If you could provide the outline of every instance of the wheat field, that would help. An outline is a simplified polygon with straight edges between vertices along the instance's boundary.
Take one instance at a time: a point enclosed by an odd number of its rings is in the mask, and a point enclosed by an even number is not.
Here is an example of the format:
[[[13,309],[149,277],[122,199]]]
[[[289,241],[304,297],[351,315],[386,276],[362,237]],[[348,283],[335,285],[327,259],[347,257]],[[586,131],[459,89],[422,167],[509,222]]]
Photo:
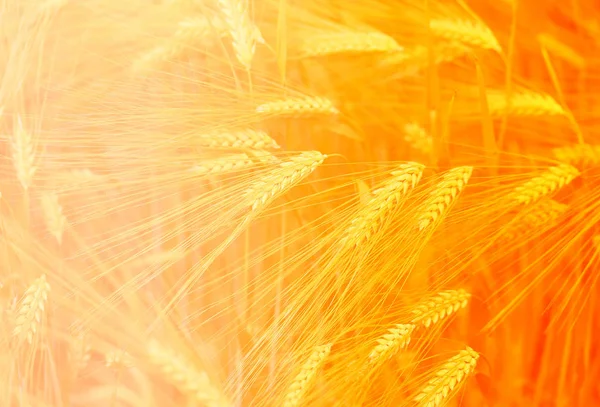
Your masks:
[[[0,123],[0,407],[442,407],[591,407],[600,405],[600,94],[600,4],[591,0],[126,0],[4,0],[0,2],[1,61]]]

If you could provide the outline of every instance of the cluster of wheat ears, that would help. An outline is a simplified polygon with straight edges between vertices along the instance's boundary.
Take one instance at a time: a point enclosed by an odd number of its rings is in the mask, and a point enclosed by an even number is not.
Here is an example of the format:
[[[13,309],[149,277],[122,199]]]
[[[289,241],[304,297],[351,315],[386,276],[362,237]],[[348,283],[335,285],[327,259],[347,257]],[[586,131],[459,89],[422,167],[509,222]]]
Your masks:
[[[588,407],[600,405],[600,222],[600,5],[594,0],[125,0],[4,0],[0,2],[0,392],[0,407],[212,407],[389,406]]]

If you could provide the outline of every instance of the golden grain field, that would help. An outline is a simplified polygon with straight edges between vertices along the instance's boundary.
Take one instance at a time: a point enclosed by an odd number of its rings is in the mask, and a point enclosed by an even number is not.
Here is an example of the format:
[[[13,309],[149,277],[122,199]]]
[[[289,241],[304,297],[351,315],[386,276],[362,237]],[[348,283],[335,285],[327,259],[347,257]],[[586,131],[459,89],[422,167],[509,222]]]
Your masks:
[[[126,0],[1,0],[0,11],[0,407],[587,407],[600,406],[600,94],[600,4],[591,0]]]

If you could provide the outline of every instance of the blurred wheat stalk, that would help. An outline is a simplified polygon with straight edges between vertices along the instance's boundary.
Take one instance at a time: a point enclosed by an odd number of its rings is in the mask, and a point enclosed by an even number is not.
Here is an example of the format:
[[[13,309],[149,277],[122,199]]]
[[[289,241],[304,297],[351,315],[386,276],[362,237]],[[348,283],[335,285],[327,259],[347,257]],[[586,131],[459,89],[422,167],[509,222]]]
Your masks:
[[[443,406],[590,406],[600,404],[598,276],[598,117],[598,5],[592,1],[416,1],[176,0],[166,1],[58,0],[35,1],[7,0],[0,4],[2,76],[0,91],[0,312],[0,406]]]

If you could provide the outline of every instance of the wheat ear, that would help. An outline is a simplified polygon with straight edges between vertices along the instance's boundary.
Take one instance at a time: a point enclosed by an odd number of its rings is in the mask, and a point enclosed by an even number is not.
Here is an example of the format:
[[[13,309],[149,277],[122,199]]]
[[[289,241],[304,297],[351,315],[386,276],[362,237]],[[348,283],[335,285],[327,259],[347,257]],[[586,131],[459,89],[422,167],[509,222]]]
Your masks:
[[[113,369],[130,368],[134,365],[133,359],[129,353],[122,350],[111,350],[105,354],[105,363],[106,367]]]
[[[256,109],[256,113],[264,115],[277,116],[302,117],[307,117],[325,115],[336,115],[340,113],[331,100],[321,97],[304,97],[302,98],[291,98],[267,103],[259,105]]]
[[[35,162],[35,147],[32,136],[29,132],[25,130],[20,116],[18,116],[13,126],[12,149],[12,159],[18,181],[26,192],[31,187],[35,173],[37,169]]]
[[[345,33],[330,33],[308,37],[303,43],[300,50],[300,54],[305,57],[318,57],[339,54],[349,53],[353,54],[381,52],[398,52],[404,50],[392,37],[380,32],[347,32]]]
[[[489,113],[493,116],[502,116],[507,115],[521,117],[563,116],[567,116],[567,113],[550,95],[528,91],[526,92],[519,92],[509,96],[505,94],[501,94],[491,92],[487,94],[487,98]]]
[[[430,56],[433,52],[433,61],[436,65],[453,61],[469,52],[469,49],[461,43],[454,41],[436,44],[432,48],[422,45],[418,45],[406,49],[402,52],[393,53],[385,56],[382,60],[383,65],[397,65],[402,68],[401,75],[415,74],[419,71],[427,67],[429,63]]]
[[[548,228],[554,226],[558,218],[568,210],[568,205],[562,204],[553,200],[549,199],[538,202],[533,209],[518,219],[518,222],[508,228],[502,237],[502,240],[514,240],[536,230],[543,228]]]
[[[67,220],[63,213],[62,207],[59,202],[56,193],[46,193],[41,196],[40,201],[42,210],[47,228],[51,235],[56,239],[59,244],[62,244],[62,238],[67,222]]]
[[[203,134],[198,137],[197,142],[203,146],[216,148],[220,147],[231,148],[238,148],[267,149],[278,149],[281,147],[266,132],[252,129],[248,129],[238,131],[218,133],[213,133]]]
[[[192,167],[190,171],[197,175],[214,175],[232,172],[251,166],[253,163],[247,154],[242,153],[240,154],[233,154],[214,159],[202,161],[203,162]]]
[[[181,391],[194,397],[201,405],[209,407],[227,407],[231,405],[224,396],[211,382],[206,372],[198,371],[179,355],[162,346],[158,341],[153,339],[148,342],[147,350],[150,362],[161,370],[164,376],[176,386]]]
[[[529,204],[538,200],[555,192],[559,189],[568,184],[581,174],[576,168],[566,164],[562,164],[557,166],[548,168],[544,173],[528,181],[522,185],[515,188],[510,198],[520,204]]]
[[[600,164],[600,145],[580,144],[576,144],[574,145],[566,146],[553,149],[553,153],[556,159],[565,164],[573,165],[581,170],[582,169]]]
[[[407,194],[408,190],[415,187],[421,178],[425,167],[421,164],[417,163],[407,163],[402,165],[392,173],[392,177],[381,186],[373,191],[372,196],[368,202],[361,210],[359,214],[350,222],[350,226],[346,230],[344,236],[341,240],[344,244],[351,242],[356,245],[363,243],[368,240],[373,234],[377,233],[384,222],[386,216],[393,207],[401,202],[403,196]]]
[[[155,48],[136,61],[133,68],[136,72],[140,71],[144,68],[160,62],[175,58],[184,52],[189,47],[213,36],[224,37],[228,32],[225,24],[221,19],[214,17],[199,16],[190,18],[184,20],[178,24],[178,28],[174,35],[164,44]]]
[[[387,333],[377,340],[377,344],[369,355],[369,365],[374,366],[378,365],[389,359],[400,350],[406,348],[409,344],[411,339],[411,335],[416,326],[412,324],[398,324],[394,327],[389,329]]]
[[[300,369],[300,371],[290,386],[287,392],[283,403],[283,407],[295,407],[299,405],[314,383],[318,371],[331,351],[331,344],[326,344],[328,345],[317,346],[312,353],[309,358]]]
[[[316,151],[304,152],[281,163],[272,171],[251,185],[244,193],[246,199],[254,211],[261,207],[266,206],[268,202],[312,173],[317,167],[323,163],[327,156]]]
[[[49,293],[51,289],[50,284],[47,282],[45,274],[34,281],[32,285],[26,290],[17,312],[13,334],[20,339],[26,338],[27,342],[31,344],[41,322],[44,312]]]
[[[470,374],[474,372],[479,356],[479,354],[469,347],[467,347],[456,355],[447,360],[434,374],[434,377],[423,387],[418,395],[414,399],[420,407],[437,407],[441,405],[458,390],[460,385]]]
[[[423,301],[416,305],[412,312],[415,316],[410,323],[422,325],[427,328],[462,308],[466,307],[472,295],[461,289],[456,290],[451,290],[443,291]]]
[[[441,181],[437,184],[424,204],[422,209],[418,217],[418,224],[420,231],[437,222],[447,210],[467,183],[472,173],[473,167],[464,167],[457,167],[450,170],[444,175]]]
[[[437,37],[452,41],[457,41],[469,46],[501,52],[501,48],[492,31],[480,21],[445,19],[435,19],[430,21],[429,26],[433,35]]]
[[[237,58],[241,65],[250,70],[256,47],[257,42],[265,43],[258,27],[251,21],[249,10],[248,0],[218,0],[219,7],[227,25],[232,41],[232,45]]]
[[[433,144],[433,139],[431,135],[420,125],[416,123],[412,122],[404,125],[403,130],[404,135],[404,139],[410,146],[419,151],[425,154],[429,154],[432,152]]]

